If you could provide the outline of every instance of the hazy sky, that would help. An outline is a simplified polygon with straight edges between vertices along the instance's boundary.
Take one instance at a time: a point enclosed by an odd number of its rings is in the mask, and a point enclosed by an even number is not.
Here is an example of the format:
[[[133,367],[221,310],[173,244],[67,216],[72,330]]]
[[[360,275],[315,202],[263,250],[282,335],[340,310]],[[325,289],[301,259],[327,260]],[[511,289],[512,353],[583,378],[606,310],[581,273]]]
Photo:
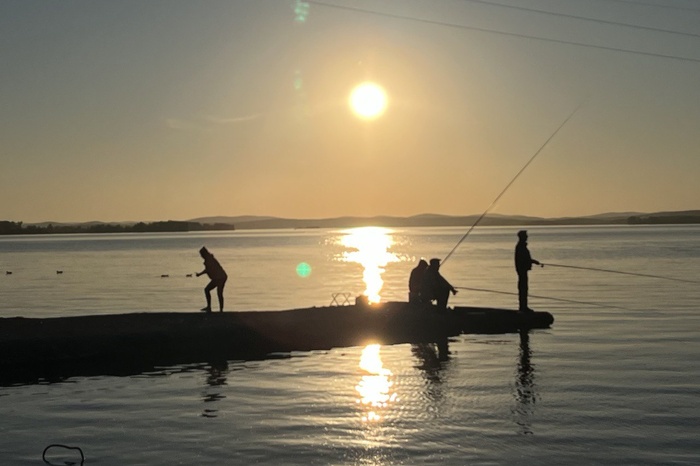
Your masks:
[[[266,215],[294,218],[389,215],[405,216],[430,212],[455,215],[481,214],[576,107],[583,105],[503,196],[492,212],[541,216],[583,215],[617,211],[700,209],[700,2],[688,0],[333,0],[305,3],[292,0],[2,0],[0,10],[0,221],[105,221],[186,219],[214,215]],[[366,122],[349,111],[348,96],[353,87],[369,79],[386,89],[389,105],[382,117]]]

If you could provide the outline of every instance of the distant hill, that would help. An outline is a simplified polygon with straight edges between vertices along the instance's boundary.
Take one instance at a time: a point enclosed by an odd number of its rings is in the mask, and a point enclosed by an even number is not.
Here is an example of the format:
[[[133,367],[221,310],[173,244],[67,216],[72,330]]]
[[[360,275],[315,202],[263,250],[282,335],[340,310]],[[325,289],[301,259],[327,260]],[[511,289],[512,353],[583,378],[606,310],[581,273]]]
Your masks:
[[[618,218],[628,218],[632,216],[640,215],[644,215],[643,213],[635,212],[613,212],[609,213],[605,213],[588,216],[584,216],[583,218],[595,218],[599,219]]]
[[[630,224],[691,224],[700,223],[700,210],[689,210],[691,211],[669,212],[661,212],[650,214],[639,214],[632,216],[628,219]]]
[[[405,227],[458,226],[472,226],[481,215],[455,216],[428,213],[407,217],[382,216],[368,217],[355,217],[351,216],[317,219],[294,219],[263,216],[206,217],[189,220],[205,224],[211,222],[235,225],[236,230],[248,229],[309,228],[348,228],[366,226]],[[479,226],[524,226],[547,225],[593,225],[626,224],[695,223],[700,223],[700,210],[692,211],[647,213],[632,212],[608,213],[579,217],[546,218],[516,215],[489,214],[480,221]]]
[[[347,216],[341,217],[317,219],[295,219],[253,215],[237,216],[217,216],[203,217],[182,221],[154,222],[146,225],[157,227],[157,231],[182,231],[182,224],[188,224],[185,231],[214,230],[286,229],[327,228],[349,228],[367,226],[402,227],[473,226],[481,215],[453,216],[440,214],[426,213],[407,217],[384,216],[366,217]],[[607,213],[578,217],[545,218],[517,215],[489,214],[479,221],[479,226],[526,226],[549,225],[602,225],[625,224],[631,225],[652,224],[700,224],[700,210],[649,213],[629,212]],[[28,233],[36,229],[51,229],[43,232],[73,232],[70,227],[91,233],[112,232],[123,226],[123,231],[142,231],[143,222],[101,222],[97,221],[78,223],[45,222],[30,224],[25,224],[0,220],[0,234],[15,234]],[[167,230],[169,225],[175,225],[179,229]]]
[[[265,216],[257,216],[248,215],[244,216],[229,217],[225,216],[218,216],[202,217],[189,220],[187,221],[200,223],[205,224],[230,224],[236,222],[244,223],[247,222],[264,221],[276,218],[275,217]]]

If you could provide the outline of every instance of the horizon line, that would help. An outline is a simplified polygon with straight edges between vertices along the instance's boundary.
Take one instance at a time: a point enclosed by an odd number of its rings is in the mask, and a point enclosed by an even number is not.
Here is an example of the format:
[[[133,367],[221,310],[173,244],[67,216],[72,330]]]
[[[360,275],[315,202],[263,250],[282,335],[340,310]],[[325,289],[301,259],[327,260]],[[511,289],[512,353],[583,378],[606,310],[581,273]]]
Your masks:
[[[271,220],[306,221],[311,220],[320,221],[337,220],[346,218],[363,219],[385,218],[407,219],[432,216],[436,217],[455,218],[477,217],[482,214],[456,214],[423,213],[410,215],[392,215],[388,214],[370,215],[342,215],[330,217],[284,217],[269,215],[253,215],[249,214],[237,215],[208,215],[180,220],[173,219],[161,220],[132,220],[110,221],[97,220],[77,221],[56,221],[52,220],[28,222],[24,221],[0,220],[0,222],[9,222],[20,223],[29,225],[48,224],[74,225],[91,223],[114,224],[130,224],[164,222],[170,221],[177,222],[195,222],[205,219],[224,218],[233,219],[250,217],[251,221],[258,220]],[[484,217],[518,217],[539,220],[555,220],[589,218],[605,216],[618,216],[623,217],[627,216],[695,213],[700,216],[700,209],[686,209],[682,210],[667,210],[647,212],[639,211],[623,211],[603,212],[595,214],[557,216],[540,216],[529,214],[513,214],[489,213]]]

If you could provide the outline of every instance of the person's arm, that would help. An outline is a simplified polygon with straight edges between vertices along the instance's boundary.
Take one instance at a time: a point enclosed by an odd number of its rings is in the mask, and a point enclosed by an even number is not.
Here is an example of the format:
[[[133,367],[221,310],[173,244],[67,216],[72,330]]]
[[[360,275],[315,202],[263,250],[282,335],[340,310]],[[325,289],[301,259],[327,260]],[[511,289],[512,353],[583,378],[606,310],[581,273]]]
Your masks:
[[[526,250],[527,258],[531,264],[535,264],[540,265],[540,262],[532,257],[529,251],[530,250]]]
[[[206,273],[206,268],[201,272],[196,273],[197,278],[198,277]]]
[[[457,290],[443,277],[442,278],[443,280],[445,285],[447,286],[454,296],[455,295],[457,294]]]

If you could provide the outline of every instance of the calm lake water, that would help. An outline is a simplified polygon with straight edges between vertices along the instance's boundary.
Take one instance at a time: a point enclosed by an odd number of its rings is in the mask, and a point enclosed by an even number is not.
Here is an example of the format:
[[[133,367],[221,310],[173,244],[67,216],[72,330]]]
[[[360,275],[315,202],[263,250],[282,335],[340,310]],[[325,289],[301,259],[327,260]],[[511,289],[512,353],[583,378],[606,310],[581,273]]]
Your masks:
[[[260,361],[233,361],[158,368],[155,372],[129,376],[74,377],[63,382],[0,387],[0,463],[37,466],[47,445],[58,443],[82,448],[88,465],[295,464],[402,465],[700,464],[700,288],[694,283],[596,271],[548,266],[531,272],[531,308],[550,311],[555,317],[553,328],[522,335],[465,335],[449,341],[450,358],[440,361],[432,345],[365,346],[287,355]],[[0,237],[0,316],[44,317],[132,312],[194,311],[203,306],[205,278],[187,277],[203,268],[197,250],[205,244],[228,270],[227,311],[286,309],[330,304],[332,293],[377,295],[382,301],[406,300],[408,275],[418,257],[444,257],[466,232],[466,228],[413,228],[401,229],[243,231],[210,233],[90,235]],[[613,227],[530,227],[531,255],[546,263],[700,281],[700,226],[617,226]],[[449,304],[517,308],[513,252],[518,228],[477,228],[443,265],[442,272],[460,291]],[[51,448],[46,456],[52,464],[80,463],[77,451]]]

